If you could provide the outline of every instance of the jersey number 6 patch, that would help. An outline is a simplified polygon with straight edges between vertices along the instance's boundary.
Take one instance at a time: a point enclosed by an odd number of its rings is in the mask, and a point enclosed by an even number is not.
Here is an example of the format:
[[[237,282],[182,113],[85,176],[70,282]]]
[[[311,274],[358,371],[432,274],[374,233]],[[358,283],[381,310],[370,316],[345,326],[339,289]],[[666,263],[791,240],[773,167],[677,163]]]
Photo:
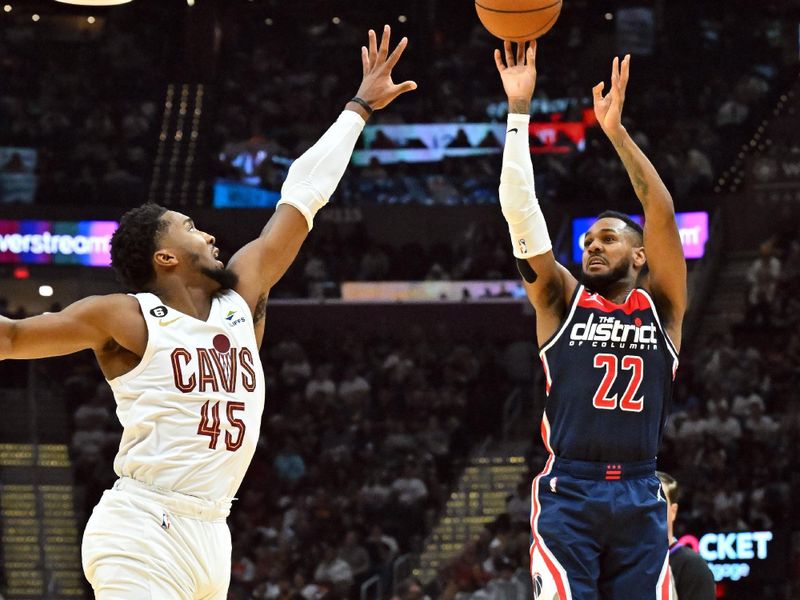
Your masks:
[[[643,376],[643,360],[641,356],[631,355],[624,355],[620,362],[616,355],[600,353],[594,356],[594,367],[606,369],[603,378],[593,398],[593,407],[604,410],[612,410],[617,408],[618,401],[617,394],[607,397],[619,373],[619,367],[625,371],[631,371],[631,377],[627,387],[622,397],[619,401],[619,408],[624,411],[639,412],[643,410],[643,397],[635,399],[636,394],[641,384]]]

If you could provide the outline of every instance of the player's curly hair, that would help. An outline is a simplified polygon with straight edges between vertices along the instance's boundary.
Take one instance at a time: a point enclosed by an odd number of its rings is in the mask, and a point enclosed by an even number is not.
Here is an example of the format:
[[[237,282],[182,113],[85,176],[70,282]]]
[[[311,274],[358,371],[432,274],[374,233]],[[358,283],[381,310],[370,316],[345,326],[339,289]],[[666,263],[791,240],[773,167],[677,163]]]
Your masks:
[[[644,235],[642,226],[625,213],[613,210],[605,210],[597,216],[597,219],[608,218],[615,218],[624,222],[627,229],[634,233],[637,238],[639,244],[643,245]]]
[[[111,258],[112,266],[123,284],[136,291],[142,291],[155,278],[155,271],[152,262],[158,236],[165,231],[169,223],[162,218],[168,209],[154,203],[147,203],[125,213],[122,217],[118,228],[111,238]]]

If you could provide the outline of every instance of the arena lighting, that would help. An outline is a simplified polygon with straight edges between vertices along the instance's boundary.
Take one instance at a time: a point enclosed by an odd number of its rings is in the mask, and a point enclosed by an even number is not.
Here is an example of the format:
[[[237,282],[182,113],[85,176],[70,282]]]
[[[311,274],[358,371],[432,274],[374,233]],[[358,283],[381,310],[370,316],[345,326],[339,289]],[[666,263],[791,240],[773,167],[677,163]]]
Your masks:
[[[102,6],[110,6],[123,4],[131,2],[133,0],[55,0],[55,1],[68,4],[83,6],[89,6],[93,7]]]
[[[39,291],[40,296],[45,297],[49,297],[53,296],[54,291],[51,285],[43,285],[41,286],[40,286],[38,291]]]

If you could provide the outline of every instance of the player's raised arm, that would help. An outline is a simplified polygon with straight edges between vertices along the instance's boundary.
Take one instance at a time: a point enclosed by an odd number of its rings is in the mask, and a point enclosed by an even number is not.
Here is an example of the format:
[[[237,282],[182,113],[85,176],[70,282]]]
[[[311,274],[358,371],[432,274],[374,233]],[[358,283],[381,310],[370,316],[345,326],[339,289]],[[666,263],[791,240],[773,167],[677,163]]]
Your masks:
[[[137,304],[133,298],[120,294],[105,296],[93,296],[78,301],[58,313],[48,313],[23,319],[10,319],[0,316],[0,359],[33,359],[65,355],[87,349],[100,353],[109,345],[124,346],[134,353],[143,354],[147,338],[134,328],[120,326],[131,321],[125,318],[125,312],[134,311],[138,314]]]
[[[635,143],[621,122],[626,89],[629,77],[630,55],[626,55],[621,64],[618,58],[613,59],[610,92],[603,97],[604,82],[600,83],[593,88],[594,109],[599,124],[617,151],[629,176],[636,194],[643,207],[645,216],[644,237],[645,251],[649,272],[649,287],[666,321],[665,325],[676,347],[680,342],[680,330],[687,303],[687,270],[671,196],[653,165]]]
[[[264,228],[259,238],[242,248],[231,260],[229,266],[240,278],[236,289],[253,308],[262,305],[268,291],[283,275],[293,261],[312,226],[315,215],[328,201],[340,181],[349,162],[356,142],[372,111],[384,108],[401,94],[416,89],[416,83],[410,80],[396,85],[392,79],[392,71],[407,46],[407,38],[403,38],[390,54],[390,27],[385,25],[379,46],[374,31],[369,31],[368,47],[361,47],[363,78],[355,97],[347,103],[339,118],[316,143],[293,163],[282,187],[280,200],[275,213]]]
[[[541,345],[557,330],[565,313],[568,302],[577,284],[575,278],[555,260],[546,224],[535,193],[533,166],[530,155],[529,139],[530,107],[536,80],[536,42],[518,44],[515,58],[510,41],[504,44],[505,64],[500,50],[495,50],[495,62],[508,98],[509,111],[499,190],[501,209],[508,224],[514,254],[529,297],[537,312],[537,336]]]

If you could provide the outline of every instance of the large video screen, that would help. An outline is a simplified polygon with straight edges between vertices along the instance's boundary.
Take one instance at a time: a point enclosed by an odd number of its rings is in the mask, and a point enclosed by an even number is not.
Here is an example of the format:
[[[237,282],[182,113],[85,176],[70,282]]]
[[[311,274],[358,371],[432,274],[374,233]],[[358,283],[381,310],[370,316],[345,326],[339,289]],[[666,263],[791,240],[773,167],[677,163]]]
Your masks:
[[[0,220],[0,263],[41,265],[39,264],[83,265],[95,267],[107,267],[111,265],[110,252],[110,240],[119,223],[115,221],[76,221]]]
[[[690,259],[698,259],[704,256],[705,247],[709,234],[709,221],[707,211],[677,213],[676,216],[685,258]],[[597,217],[583,217],[572,219],[572,258],[574,262],[580,263],[582,259],[584,238],[587,231],[595,221]],[[632,219],[642,225],[644,224],[644,217],[640,215],[630,215]]]
[[[363,135],[363,147],[354,151],[352,161],[354,165],[365,166],[375,162],[382,164],[425,162],[436,162],[451,158],[501,154],[506,134],[506,123],[440,123],[430,124],[378,125],[365,127]],[[535,154],[580,152],[585,149],[586,125],[582,122],[550,122],[544,123],[531,123],[529,129],[531,144],[531,152]]]

